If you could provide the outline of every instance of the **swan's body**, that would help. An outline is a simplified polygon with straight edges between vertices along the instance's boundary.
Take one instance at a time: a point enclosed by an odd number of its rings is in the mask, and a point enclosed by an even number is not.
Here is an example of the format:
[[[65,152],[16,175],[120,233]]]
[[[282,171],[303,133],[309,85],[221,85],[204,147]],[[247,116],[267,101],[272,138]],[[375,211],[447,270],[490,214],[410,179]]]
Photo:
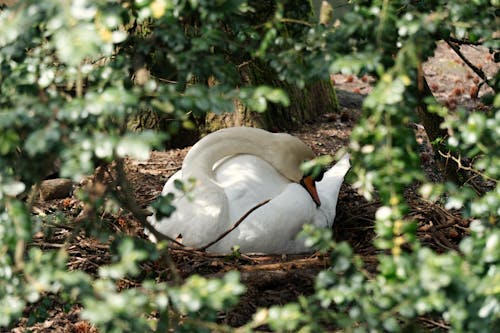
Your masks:
[[[239,245],[241,252],[285,253],[297,253],[310,251],[297,236],[304,224],[309,223],[323,227],[331,226],[335,216],[335,209],[339,190],[345,174],[349,168],[348,155],[325,174],[323,180],[316,185],[321,202],[319,207],[305,188],[298,184],[302,176],[299,166],[302,161],[314,158],[314,154],[301,140],[286,134],[274,134],[259,129],[239,127],[222,130],[209,135],[200,141],[190,150],[183,163],[182,169],[171,177],[165,185],[162,194],[175,193],[176,197],[174,204],[177,208],[172,216],[157,222],[153,215],[150,220],[158,231],[173,238],[182,235],[182,241],[186,246],[199,247],[206,245],[228,229],[245,213],[259,203],[267,199],[272,199],[268,203],[254,211],[234,230],[207,250],[213,252],[228,253],[234,245]],[[192,194],[192,201],[174,187],[175,179],[186,180],[192,177],[196,178],[198,184]]]

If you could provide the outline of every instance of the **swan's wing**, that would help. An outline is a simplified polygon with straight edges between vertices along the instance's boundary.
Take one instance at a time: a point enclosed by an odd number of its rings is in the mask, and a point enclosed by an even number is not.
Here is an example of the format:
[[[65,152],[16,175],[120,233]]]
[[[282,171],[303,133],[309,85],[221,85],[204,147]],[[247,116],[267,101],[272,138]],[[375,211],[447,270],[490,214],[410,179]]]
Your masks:
[[[229,214],[229,219],[227,227],[229,227],[249,210],[259,203],[265,200],[274,198],[282,192],[290,182],[272,167],[269,163],[258,157],[244,154],[246,155],[237,155],[230,158],[226,159],[216,166],[215,171],[215,178],[219,186],[223,188],[229,204],[228,210]]]
[[[164,218],[157,220],[154,214],[148,217],[148,221],[161,233],[171,238],[175,239],[181,235],[183,244],[192,247],[200,247],[205,245],[216,238],[224,230],[224,226],[217,222],[228,214],[226,197],[222,191],[214,184],[205,184],[198,186],[188,195],[177,189],[174,184],[175,180],[182,180],[182,172],[178,171],[168,179],[162,191],[162,195],[172,193],[176,196],[172,204],[177,208],[169,218]]]
[[[272,200],[252,213],[233,231],[208,250],[216,252],[229,252],[233,245],[239,245],[242,252],[262,252],[273,253],[286,252],[286,248],[293,242],[297,234],[302,228],[303,221],[311,221],[313,215],[310,211],[315,207],[307,192],[299,185],[291,182],[280,174],[274,167],[262,159],[253,155],[238,155],[225,159],[216,165],[214,171],[217,182],[224,190],[228,200],[229,223],[226,227],[226,231],[248,211],[259,203],[268,199]]]
[[[173,193],[176,194],[180,192],[175,188],[174,184],[175,180],[182,180],[182,170],[180,170],[176,172],[168,179],[163,188],[162,191],[161,195],[165,195],[169,193]]]
[[[225,229],[220,226],[219,219],[224,218],[227,214],[227,209],[226,198],[223,192],[212,186],[198,186],[189,196],[185,195],[176,196],[172,204],[177,208],[169,218],[163,218],[158,221],[153,216],[148,217],[148,221],[161,233],[174,239],[182,235],[182,243],[187,246],[194,247],[200,247],[206,245],[211,241],[216,239]]]
[[[301,185],[294,183],[289,183],[283,192],[277,196],[265,205],[256,210],[245,219],[238,227],[210,249],[216,252],[227,252],[234,245],[239,245],[242,252],[285,253],[295,253],[306,252],[308,249],[304,246],[303,241],[297,241],[296,237],[301,230],[303,225],[312,221],[316,211],[316,206],[305,189]]]

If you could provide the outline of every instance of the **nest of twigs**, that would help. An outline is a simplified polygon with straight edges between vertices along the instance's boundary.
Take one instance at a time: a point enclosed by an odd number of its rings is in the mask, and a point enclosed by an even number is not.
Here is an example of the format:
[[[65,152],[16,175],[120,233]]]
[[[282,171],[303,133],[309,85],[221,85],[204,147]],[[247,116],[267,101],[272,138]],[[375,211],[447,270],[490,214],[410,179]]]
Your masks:
[[[174,281],[175,277],[183,279],[196,273],[208,277],[217,277],[230,270],[237,270],[241,272],[242,281],[247,287],[247,291],[234,311],[221,315],[220,320],[234,326],[242,325],[249,320],[257,308],[292,302],[299,296],[313,293],[314,279],[318,272],[328,267],[328,255],[316,253],[304,255],[269,255],[247,254],[226,256],[180,248],[170,249],[170,254],[176,266],[175,274],[161,259],[151,262],[143,262],[141,269],[144,274],[133,280],[123,280],[119,282],[119,289],[139,286],[141,278],[154,276],[160,281]],[[374,229],[376,211],[380,206],[379,202],[368,202],[347,185],[343,185],[339,198],[337,216],[333,228],[335,240],[347,242],[365,263],[365,269],[374,274],[377,270],[377,256],[382,251],[373,246],[373,241],[376,236]],[[46,249],[66,248],[70,258],[67,268],[71,270],[79,269],[91,274],[96,274],[99,267],[111,262],[111,255],[112,240],[100,241],[86,232],[85,226],[70,224],[60,224],[54,222],[42,231],[36,234],[31,245]],[[407,198],[411,209],[407,217],[417,222],[417,235],[423,245],[428,246],[439,252],[457,250],[459,241],[468,233],[469,221],[461,217],[459,213],[443,209],[440,205],[422,200],[414,196]],[[146,238],[140,225],[131,214],[124,213],[119,216],[110,216],[105,219],[107,225],[102,226],[115,233],[124,233],[142,238]],[[38,202],[35,206],[38,213],[50,214],[54,206],[62,207],[70,220],[77,217],[80,212],[81,203],[74,198],[48,202]],[[149,195],[137,198],[145,204],[153,196]]]

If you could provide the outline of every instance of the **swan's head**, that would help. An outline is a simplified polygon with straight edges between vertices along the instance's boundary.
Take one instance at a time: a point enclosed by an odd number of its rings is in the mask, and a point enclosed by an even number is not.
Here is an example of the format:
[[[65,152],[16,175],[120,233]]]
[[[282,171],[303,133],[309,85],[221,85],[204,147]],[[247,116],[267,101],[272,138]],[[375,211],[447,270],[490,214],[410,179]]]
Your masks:
[[[300,139],[285,133],[271,133],[261,129],[246,127],[234,127],[220,130],[206,136],[191,148],[183,163],[183,177],[189,177],[202,178],[211,177],[214,165],[224,157],[240,154],[252,154],[264,159],[286,178],[293,182],[302,184],[308,191],[318,206],[319,200],[314,184],[314,179],[305,179],[300,167],[302,163],[315,158],[314,152],[304,143]]]
[[[293,182],[300,182],[304,175],[300,167],[303,162],[311,160],[315,158],[314,152],[306,144],[296,137],[285,133],[277,133],[275,142],[273,144],[272,150],[267,158],[275,167],[278,171]]]
[[[315,179],[310,175],[304,175],[300,167],[302,163],[314,159],[315,155],[311,148],[299,139],[288,134],[282,133],[276,134],[278,139],[276,145],[273,156],[270,156],[271,162],[279,172],[292,181],[299,183],[306,189],[317,206],[320,206],[321,202],[315,186]]]

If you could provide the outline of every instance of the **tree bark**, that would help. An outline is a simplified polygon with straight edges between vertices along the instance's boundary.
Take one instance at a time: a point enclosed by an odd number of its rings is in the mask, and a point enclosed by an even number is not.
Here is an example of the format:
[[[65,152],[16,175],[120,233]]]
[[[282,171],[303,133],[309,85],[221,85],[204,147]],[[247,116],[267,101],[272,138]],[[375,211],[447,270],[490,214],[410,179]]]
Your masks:
[[[441,155],[439,151],[446,151],[446,146],[441,142],[446,139],[448,135],[448,132],[446,128],[441,128],[441,124],[444,122],[444,118],[435,113],[429,112],[427,108],[426,98],[430,97],[434,98],[431,90],[426,80],[421,63],[417,71],[417,78],[419,102],[416,111],[430,141],[433,145],[434,157],[437,162],[440,171],[446,179],[460,185],[464,185],[465,179],[462,170],[459,169],[456,163],[452,161],[448,158]]]
[[[240,71],[242,85],[267,85],[283,89],[287,93],[290,100],[290,105],[286,107],[275,103],[269,103],[268,108],[265,112],[261,113],[250,111],[244,104],[239,101],[234,101],[235,107],[234,112],[220,115],[209,113],[205,119],[205,132],[212,132],[218,129],[231,126],[251,126],[276,131],[294,129],[306,122],[312,122],[326,113],[336,112],[339,108],[338,101],[333,84],[329,81],[321,81],[309,84],[302,89],[292,84],[279,80],[273,70],[265,64],[259,64],[253,62]]]

